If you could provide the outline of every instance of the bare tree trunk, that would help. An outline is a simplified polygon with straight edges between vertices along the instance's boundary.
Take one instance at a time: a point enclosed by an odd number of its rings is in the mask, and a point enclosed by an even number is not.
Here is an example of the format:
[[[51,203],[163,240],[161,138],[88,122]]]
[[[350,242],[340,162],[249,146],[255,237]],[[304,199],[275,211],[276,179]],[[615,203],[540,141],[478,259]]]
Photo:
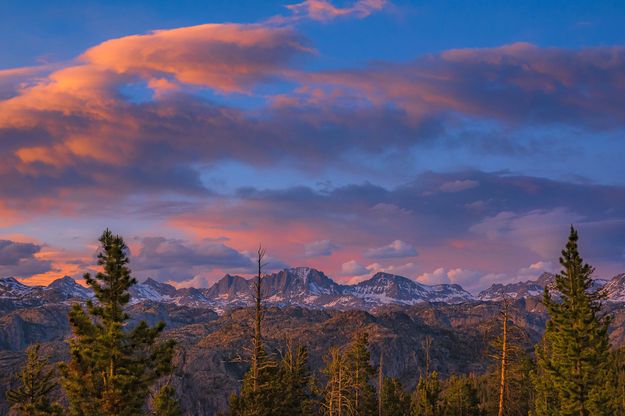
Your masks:
[[[426,355],[425,372],[425,379],[427,385],[427,381],[428,383],[430,372],[430,352],[432,344],[432,337],[429,335],[424,338],[423,347],[425,351]]]
[[[252,366],[253,388],[254,393],[258,390],[259,368],[259,361],[262,350],[262,338],[261,325],[263,317],[262,302],[262,293],[261,289],[262,277],[263,259],[265,255],[265,251],[260,245],[257,254],[257,267],[258,265],[255,287],[255,331],[253,344]]]
[[[342,383],[343,379],[342,369],[342,365],[341,365],[338,372],[339,376],[338,383],[338,393],[337,414],[338,416],[342,416],[342,412],[343,402],[342,404],[343,395],[342,391],[343,387]]]
[[[503,334],[501,356],[501,370],[500,379],[499,402],[498,416],[503,416],[504,410],[504,399],[506,387],[506,378],[507,356],[508,326],[508,308],[509,304],[507,300],[508,299],[504,299],[504,307],[502,312],[503,322]]]
[[[383,350],[380,351],[380,356],[378,374],[378,416],[382,416],[383,412],[383,408],[382,403],[383,395],[382,397],[383,389]]]

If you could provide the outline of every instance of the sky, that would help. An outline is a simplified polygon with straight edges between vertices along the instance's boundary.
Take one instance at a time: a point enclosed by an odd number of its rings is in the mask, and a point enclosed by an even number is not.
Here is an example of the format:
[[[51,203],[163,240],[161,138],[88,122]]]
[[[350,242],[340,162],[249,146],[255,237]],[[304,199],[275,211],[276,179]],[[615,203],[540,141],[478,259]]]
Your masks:
[[[559,271],[558,257],[572,224],[579,230],[582,254],[595,268],[598,279],[625,272],[625,85],[625,4],[621,1],[403,1],[399,0],[209,1],[8,1],[0,2],[0,276],[14,276],[29,284],[44,284],[65,275],[77,278],[94,269],[99,236],[106,227],[124,237],[130,249],[132,271],[139,280],[149,277],[181,287],[208,287],[226,273],[251,274],[255,252],[261,243],[269,253],[268,271],[297,266],[316,267],[341,283],[355,283],[383,270],[428,284],[457,283],[474,292],[493,284],[532,279],[543,273]]]

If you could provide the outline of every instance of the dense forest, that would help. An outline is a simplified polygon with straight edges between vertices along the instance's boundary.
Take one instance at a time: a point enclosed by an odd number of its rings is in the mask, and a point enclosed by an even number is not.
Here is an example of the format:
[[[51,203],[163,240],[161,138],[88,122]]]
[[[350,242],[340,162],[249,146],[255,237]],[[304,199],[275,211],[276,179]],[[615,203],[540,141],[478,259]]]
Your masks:
[[[584,262],[578,251],[576,230],[572,229],[560,258],[561,272],[556,276],[555,287],[545,289],[543,301],[549,316],[545,332],[539,343],[532,345],[524,328],[516,323],[508,309],[509,302],[504,299],[488,352],[489,367],[486,372],[442,376],[430,366],[430,353],[438,347],[429,336],[418,346],[425,354],[416,386],[410,390],[396,378],[387,376],[383,348],[378,356],[372,358],[368,332],[358,332],[348,345],[335,345],[328,350],[322,367],[313,369],[309,362],[307,346],[298,344],[298,339],[286,339],[282,349],[271,348],[265,343],[264,322],[266,310],[262,290],[265,252],[261,247],[257,254],[257,272],[254,282],[254,326],[248,349],[240,351],[238,359],[249,368],[230,400],[226,415],[322,415],[337,416],[366,415],[412,415],[416,416],[455,415],[616,415],[625,416],[625,349],[612,347],[608,337],[610,318],[602,308],[602,291],[591,291],[593,268]],[[6,393],[13,415],[188,415],[179,402],[185,391],[177,391],[171,382],[176,342],[163,336],[164,324],[149,325],[144,322],[130,326],[127,306],[130,300],[129,288],[138,282],[131,276],[127,247],[123,238],[107,230],[100,238],[101,250],[98,256],[99,274],[83,276],[94,292],[95,300],[74,304],[69,314],[72,336],[69,341],[70,358],[58,366],[51,363],[38,344],[30,347],[25,365],[15,376],[14,387]],[[59,385],[62,391],[61,396],[51,394]]]

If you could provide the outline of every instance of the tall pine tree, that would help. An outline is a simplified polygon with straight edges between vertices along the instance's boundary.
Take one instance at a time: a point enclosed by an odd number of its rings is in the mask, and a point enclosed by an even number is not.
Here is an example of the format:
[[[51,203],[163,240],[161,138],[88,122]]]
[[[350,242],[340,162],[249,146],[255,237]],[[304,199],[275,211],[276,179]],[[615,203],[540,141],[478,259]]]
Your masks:
[[[16,388],[7,391],[6,396],[7,400],[11,406],[12,410],[21,416],[59,416],[63,414],[63,410],[59,404],[51,401],[50,394],[57,385],[56,375],[54,370],[46,358],[41,356],[40,349],[40,344],[36,344],[28,348],[27,353],[27,360],[19,374],[16,374],[19,384]]]
[[[182,416],[182,411],[176,395],[176,390],[168,383],[162,386],[154,398],[152,405],[152,409],[151,416]]]
[[[355,336],[355,337],[346,353],[348,369],[351,379],[351,398],[354,408],[358,415],[362,416],[377,415],[377,395],[374,387],[370,382],[371,378],[375,375],[375,371],[371,364],[371,360],[369,348],[368,333],[361,333]]]
[[[443,416],[481,416],[482,414],[479,405],[478,392],[475,378],[464,376],[457,376],[453,374],[444,382],[444,387],[441,396],[441,406],[440,414]]]
[[[275,400],[272,414],[276,416],[304,416],[312,413],[313,403],[312,381],[310,372],[308,366],[308,353],[306,348],[302,346],[295,346],[291,340],[287,342],[286,350],[282,355],[282,359],[279,361],[276,378],[271,384],[275,392]]]
[[[381,398],[381,407],[380,416],[405,416],[410,414],[411,403],[409,394],[404,389],[402,385],[397,378],[384,377],[380,394]]]
[[[592,292],[592,274],[594,269],[584,262],[578,251],[578,235],[575,229],[571,227],[569,238],[560,260],[562,271],[556,276],[555,289],[558,294],[552,294],[549,288],[545,288],[544,303],[550,316],[543,342],[536,347],[537,365],[535,415],[546,415],[607,416],[615,413],[609,395],[611,383],[610,376],[610,346],[607,332],[610,318],[600,315],[602,292]]]
[[[346,356],[339,347],[332,347],[329,352],[326,358],[326,366],[322,371],[327,378],[326,385],[322,392],[322,401],[321,406],[322,414],[328,416],[345,416],[355,414],[355,408],[353,404],[351,395],[352,391],[352,379],[349,372]]]
[[[113,234],[107,229],[100,238],[101,251],[98,255],[98,264],[102,270],[93,277],[88,273],[83,276],[94,292],[96,301],[88,300],[86,312],[79,304],[74,305],[69,315],[73,336],[70,340],[70,362],[62,366],[62,383],[70,405],[70,414],[77,416],[133,416],[142,413],[145,408],[151,385],[162,375],[170,370],[173,351],[173,341],[157,343],[157,339],[164,327],[163,322],[151,328],[143,321],[132,329],[127,328],[128,316],[124,309],[130,298],[128,289],[137,282],[129,273],[127,247],[122,237]]]

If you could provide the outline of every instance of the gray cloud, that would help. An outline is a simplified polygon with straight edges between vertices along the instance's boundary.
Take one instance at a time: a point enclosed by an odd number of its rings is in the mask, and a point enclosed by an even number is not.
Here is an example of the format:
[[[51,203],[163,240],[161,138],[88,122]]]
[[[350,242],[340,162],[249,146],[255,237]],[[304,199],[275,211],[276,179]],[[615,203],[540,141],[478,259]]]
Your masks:
[[[244,254],[222,243],[211,240],[206,240],[196,243],[187,242],[182,240],[160,237],[146,237],[141,240],[141,248],[131,256],[131,268],[141,276],[150,276],[158,279],[180,281],[188,280],[200,273],[205,273],[215,269],[224,269],[232,271],[243,271],[248,272],[253,269],[253,261]]]
[[[41,251],[42,246],[31,243],[24,243],[7,240],[0,240],[0,276],[30,277],[35,274],[44,273],[51,270],[52,266],[51,261],[38,259],[34,256]]]
[[[376,259],[399,258],[409,257],[416,256],[417,252],[416,248],[412,245],[401,240],[395,240],[387,245],[380,247],[372,248],[365,251],[364,257],[369,258]]]
[[[305,250],[304,252],[306,257],[330,256],[333,252],[339,248],[338,245],[329,240],[320,240],[309,243],[305,246]]]

